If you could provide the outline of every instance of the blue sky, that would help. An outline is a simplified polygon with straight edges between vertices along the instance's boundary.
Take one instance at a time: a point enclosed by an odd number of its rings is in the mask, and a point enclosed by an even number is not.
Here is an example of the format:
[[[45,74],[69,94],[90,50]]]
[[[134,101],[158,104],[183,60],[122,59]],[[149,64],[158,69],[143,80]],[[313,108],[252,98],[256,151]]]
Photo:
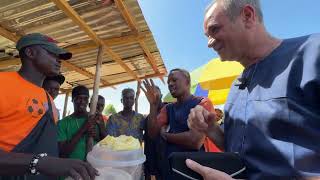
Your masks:
[[[179,67],[191,71],[205,64],[211,59],[218,56],[215,52],[207,48],[207,41],[202,28],[204,10],[211,0],[138,0],[145,18],[152,32],[163,59],[168,70]],[[320,25],[319,21],[320,17],[320,0],[306,0],[302,1],[294,0],[261,0],[264,16],[264,20],[267,30],[274,36],[280,38],[287,38],[320,32]],[[126,83],[128,84],[119,85],[116,90],[108,88],[99,91],[106,98],[107,104],[111,103],[114,104],[117,110],[121,110],[122,106],[120,102],[121,92],[122,88],[130,87],[136,89],[136,83]],[[147,101],[142,91],[139,101],[139,112],[144,113],[148,113],[149,109]],[[57,107],[62,109],[64,100],[64,96],[59,96],[56,101]],[[164,94],[169,93],[166,86],[157,80],[156,83],[159,84]],[[71,102],[69,102],[68,108],[71,113],[73,109]]]

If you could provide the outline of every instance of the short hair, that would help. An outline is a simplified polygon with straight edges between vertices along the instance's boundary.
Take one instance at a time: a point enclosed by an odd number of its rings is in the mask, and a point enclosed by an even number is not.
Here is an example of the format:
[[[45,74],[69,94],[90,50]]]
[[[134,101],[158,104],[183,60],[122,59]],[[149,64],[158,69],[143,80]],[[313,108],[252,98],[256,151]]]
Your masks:
[[[206,14],[212,6],[217,2],[221,2],[227,14],[231,21],[235,20],[240,14],[242,9],[245,5],[250,5],[256,10],[258,18],[260,22],[263,22],[263,14],[262,12],[260,0],[213,0],[207,7],[205,11]]]
[[[135,92],[132,88],[126,88],[122,90],[122,97],[126,94],[130,92],[136,93]]]
[[[178,68],[174,68],[176,69],[172,69],[169,74],[169,75],[173,73],[174,72],[179,72],[183,74],[189,84],[191,84],[191,79],[190,74],[187,70]]]
[[[85,95],[89,96],[89,89],[86,87],[82,85],[80,85],[78,86],[74,88],[73,87],[72,94],[72,99],[73,99],[79,95]]]
[[[102,95],[98,95],[98,99],[102,99],[105,100],[105,99]]]

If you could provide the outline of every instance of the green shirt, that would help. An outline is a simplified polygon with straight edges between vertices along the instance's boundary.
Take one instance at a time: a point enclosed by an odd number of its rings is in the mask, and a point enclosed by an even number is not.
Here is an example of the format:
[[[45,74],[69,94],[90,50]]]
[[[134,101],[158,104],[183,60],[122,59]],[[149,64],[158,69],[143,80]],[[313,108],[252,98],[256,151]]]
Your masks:
[[[72,139],[72,138],[84,124],[87,120],[87,118],[77,118],[71,115],[64,118],[58,122],[58,142],[69,141]],[[74,150],[69,156],[69,158],[76,159],[85,160],[86,158],[86,144],[87,134],[84,134],[80,139],[76,145]]]

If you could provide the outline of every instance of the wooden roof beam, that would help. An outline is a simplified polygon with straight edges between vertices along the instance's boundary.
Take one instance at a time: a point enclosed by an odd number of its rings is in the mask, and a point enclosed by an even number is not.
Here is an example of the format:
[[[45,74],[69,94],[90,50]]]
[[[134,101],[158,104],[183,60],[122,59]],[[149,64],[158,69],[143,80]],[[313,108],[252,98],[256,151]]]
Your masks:
[[[145,36],[150,32],[141,32],[143,33],[129,35],[115,38],[111,38],[103,40],[104,43],[108,46],[123,45],[137,42],[143,39],[147,37]],[[88,51],[98,47],[95,43],[94,43],[91,42],[80,45],[72,45],[67,47],[66,49],[71,52],[74,53],[79,53]]]
[[[115,0],[115,3],[129,27],[133,32],[134,33],[138,33],[138,29],[136,23],[134,19],[128,10],[128,9],[126,6],[124,1],[122,0]],[[147,46],[144,41],[145,40],[139,40],[139,43],[143,50],[146,55],[147,55],[146,58],[148,62],[151,66],[155,73],[160,73],[157,66],[155,59],[151,53],[150,52]],[[164,83],[164,79],[163,78],[159,78],[163,81]]]
[[[144,51],[146,53],[143,55],[147,56],[145,57],[147,61],[151,66],[152,68],[155,72],[156,73],[160,73],[155,59],[154,57],[149,50],[147,46],[143,40],[139,40],[140,45]],[[165,82],[163,77],[160,77],[160,79],[164,84]]]
[[[17,42],[20,38],[20,37],[16,35],[4,28],[0,25],[0,36],[1,36],[13,42]]]
[[[127,36],[115,38],[112,38],[103,40],[106,44],[110,46],[119,45],[123,45],[136,42],[138,43],[139,40],[146,38],[146,35],[151,32],[143,32],[136,35],[132,34]],[[68,51],[69,51],[74,54],[79,53],[85,52],[96,48],[99,47],[94,43],[84,43],[86,44],[78,45],[73,45],[66,48],[64,48]],[[20,59],[18,58],[11,58],[13,59],[4,60],[0,61],[0,68],[5,68],[9,66],[20,65],[21,63]]]
[[[19,65],[21,64],[21,60],[18,58],[12,58],[14,59],[4,60],[0,61],[0,68],[6,68],[10,66],[14,66]]]
[[[67,61],[61,61],[62,65],[70,70],[73,70],[77,72],[90,78],[91,79],[95,79],[95,75],[83,68],[81,68]],[[115,89],[115,87],[113,86],[107,81],[103,79],[100,80],[104,86],[110,86]]]
[[[138,32],[137,26],[134,19],[131,15],[123,0],[116,0],[114,1],[117,7],[118,8],[130,29],[134,32]]]
[[[139,78],[142,79],[148,79],[152,78],[161,77],[163,78],[166,74],[162,73],[157,73],[159,74],[155,74],[147,75]],[[110,85],[116,85],[124,83],[132,82],[136,80],[132,79],[131,80],[119,81],[121,82],[114,83],[110,83]],[[105,87],[109,87],[107,86],[101,86],[102,88]]]
[[[68,3],[66,0],[50,0],[55,3],[58,8],[62,10],[65,14],[85,32],[86,32],[89,37],[98,45],[104,45],[105,47],[105,52],[109,55],[110,55],[112,59],[118,63],[124,70],[132,76],[133,76],[135,80],[139,80],[139,79],[135,72],[128,67],[122,60],[120,56],[113,52],[111,48],[107,46],[107,44],[102,41],[92,29],[86,23],[79,15]]]

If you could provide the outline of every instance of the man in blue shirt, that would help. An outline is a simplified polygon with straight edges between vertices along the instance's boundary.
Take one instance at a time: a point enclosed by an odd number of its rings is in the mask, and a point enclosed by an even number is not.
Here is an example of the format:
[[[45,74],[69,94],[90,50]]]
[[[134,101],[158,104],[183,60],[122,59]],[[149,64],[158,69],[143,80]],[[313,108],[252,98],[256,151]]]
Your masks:
[[[246,166],[249,179],[296,179],[320,176],[320,146],[318,142],[320,137],[320,35],[316,34],[297,38],[281,40],[273,37],[267,32],[264,26],[262,13],[259,0],[218,0],[210,5],[205,15],[204,26],[205,32],[208,38],[208,46],[218,52],[222,60],[234,60],[240,62],[246,69],[232,85],[228,99],[225,105],[225,123],[224,134],[215,123],[214,116],[198,106],[191,111],[188,121],[191,129],[203,132],[222,148],[229,152],[237,152],[243,160]],[[192,169],[200,173],[206,180],[219,179],[233,179],[224,173],[200,165],[187,159],[187,165]]]

